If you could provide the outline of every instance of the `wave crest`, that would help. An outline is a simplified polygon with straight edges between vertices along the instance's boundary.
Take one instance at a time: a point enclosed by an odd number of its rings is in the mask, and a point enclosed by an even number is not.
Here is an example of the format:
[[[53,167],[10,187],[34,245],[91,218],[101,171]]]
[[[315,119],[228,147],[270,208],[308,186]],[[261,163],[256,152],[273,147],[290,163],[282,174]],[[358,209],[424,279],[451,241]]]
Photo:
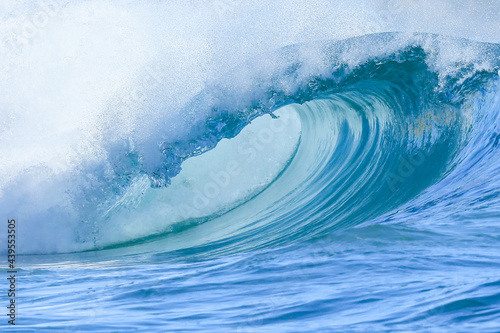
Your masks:
[[[168,123],[157,123],[142,140],[118,136],[105,139],[104,148],[83,162],[70,173],[58,173],[39,167],[24,170],[2,187],[4,193],[17,193],[0,199],[14,217],[21,213],[26,222],[25,242],[33,244],[29,252],[66,252],[110,247],[169,234],[157,248],[163,250],[222,243],[229,238],[233,241],[228,251],[253,249],[313,237],[340,227],[357,225],[387,213],[414,198],[431,185],[445,178],[459,162],[457,156],[472,138],[474,125],[480,116],[491,112],[484,100],[498,79],[499,46],[431,35],[378,34],[340,41],[286,47],[264,59],[250,61],[211,84],[179,112],[183,129],[173,137]],[[258,173],[263,178],[234,185],[241,194],[221,195],[224,199],[195,214],[175,216],[164,207],[172,204],[173,197],[166,195],[173,180],[182,175],[183,163],[219,149],[221,140],[235,138],[253,121],[265,114],[274,115],[277,109],[281,115],[296,112],[301,121],[282,144],[265,150],[258,158],[274,156],[277,167]],[[42,197],[42,188],[49,188],[60,195],[49,200]],[[57,232],[63,240],[55,247],[50,244],[50,235]],[[466,57],[456,58],[451,50],[468,50]],[[133,211],[144,213],[129,215]]]

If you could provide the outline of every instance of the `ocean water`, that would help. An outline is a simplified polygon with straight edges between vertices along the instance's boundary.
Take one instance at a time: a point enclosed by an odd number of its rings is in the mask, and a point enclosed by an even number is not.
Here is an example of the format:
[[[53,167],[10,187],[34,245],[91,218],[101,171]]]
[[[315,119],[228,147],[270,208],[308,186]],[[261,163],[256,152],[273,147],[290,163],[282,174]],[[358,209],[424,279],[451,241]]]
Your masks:
[[[5,222],[16,219],[15,262],[8,262],[8,222],[0,229],[2,332],[500,332],[500,44],[500,4],[495,1],[200,1],[46,1],[6,1],[0,5],[0,215]],[[9,324],[9,277],[15,268],[15,325]]]

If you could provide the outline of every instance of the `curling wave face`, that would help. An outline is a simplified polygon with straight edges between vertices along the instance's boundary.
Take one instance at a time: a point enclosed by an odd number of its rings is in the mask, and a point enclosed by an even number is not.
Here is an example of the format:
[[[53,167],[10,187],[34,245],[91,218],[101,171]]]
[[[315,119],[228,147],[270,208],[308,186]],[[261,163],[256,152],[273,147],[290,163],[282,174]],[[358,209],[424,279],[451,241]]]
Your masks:
[[[399,210],[406,204],[423,199],[432,203],[447,191],[445,184],[466,164],[472,174],[479,164],[469,164],[479,155],[496,156],[500,46],[423,34],[378,34],[340,41],[288,46],[266,58],[245,63],[209,85],[180,109],[182,131],[172,134],[166,122],[157,123],[146,136],[111,135],[112,126],[103,128],[99,151],[67,171],[58,172],[42,164],[27,167],[3,181],[0,202],[9,215],[22,217],[20,224],[23,250],[30,253],[72,252],[134,245],[134,251],[165,251],[196,248],[201,252],[223,254],[282,245],[323,235],[337,229],[355,226]],[[49,200],[42,194],[48,187],[53,195]],[[54,243],[49,239],[56,233],[61,241]]]

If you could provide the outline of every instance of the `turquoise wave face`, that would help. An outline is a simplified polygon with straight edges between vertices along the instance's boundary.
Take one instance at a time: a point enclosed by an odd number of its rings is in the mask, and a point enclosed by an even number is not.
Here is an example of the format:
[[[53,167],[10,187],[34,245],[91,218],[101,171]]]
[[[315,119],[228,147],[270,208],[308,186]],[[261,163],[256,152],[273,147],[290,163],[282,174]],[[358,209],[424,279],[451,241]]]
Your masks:
[[[142,251],[171,250],[195,248],[202,253],[230,253],[236,251],[250,251],[309,239],[327,234],[337,229],[351,227],[367,222],[397,209],[442,181],[459,166],[464,156],[460,154],[470,143],[478,129],[478,115],[496,114],[495,108],[488,104],[494,94],[496,75],[489,72],[476,73],[458,85],[440,82],[439,75],[431,70],[426,62],[427,54],[417,46],[383,59],[370,60],[338,79],[315,80],[301,96],[302,104],[294,103],[278,109],[281,118],[295,113],[300,118],[301,132],[297,148],[280,173],[266,188],[229,211],[218,212],[204,219],[183,221],[178,224],[194,229],[174,228],[161,235],[162,239],[142,246]],[[227,156],[229,162],[235,156]],[[229,185],[225,190],[233,191]]]
[[[40,210],[27,211],[14,202],[19,198],[7,198],[12,215],[23,212],[27,219],[36,217],[47,233],[51,226],[63,230],[64,241],[54,249],[30,231],[25,233],[33,245],[27,252],[68,252],[112,248],[135,245],[130,251],[162,251],[196,249],[202,253],[231,253],[282,245],[323,235],[337,229],[356,226],[401,209],[405,203],[430,195],[428,201],[438,200],[431,195],[437,185],[446,183],[455,172],[477,154],[496,154],[484,143],[497,133],[499,46],[426,35],[378,34],[342,41],[290,46],[270,56],[267,62],[250,62],[227,74],[222,81],[212,83],[185,107],[184,122],[191,122],[190,129],[172,140],[157,133],[139,144],[121,141],[109,143],[106,163],[88,163],[82,170],[83,178],[61,180],[65,185],[70,184],[68,206],[41,206]],[[458,48],[474,50],[473,56],[449,59],[448,53]],[[26,228],[34,227],[28,222]]]

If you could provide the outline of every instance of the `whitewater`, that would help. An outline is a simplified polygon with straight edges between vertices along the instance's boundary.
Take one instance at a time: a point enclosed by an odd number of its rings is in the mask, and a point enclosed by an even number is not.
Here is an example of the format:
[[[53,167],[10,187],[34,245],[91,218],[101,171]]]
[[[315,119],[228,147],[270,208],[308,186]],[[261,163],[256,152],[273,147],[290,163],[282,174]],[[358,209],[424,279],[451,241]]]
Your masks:
[[[360,332],[413,331],[436,332],[500,332],[500,324],[500,28],[500,4],[495,1],[233,1],[8,1],[0,4],[0,213],[3,221],[16,220],[16,326],[10,325],[6,315],[0,324],[2,331],[95,332]],[[9,230],[6,223],[0,230],[1,277],[9,278]],[[0,302],[8,314],[7,281]]]

